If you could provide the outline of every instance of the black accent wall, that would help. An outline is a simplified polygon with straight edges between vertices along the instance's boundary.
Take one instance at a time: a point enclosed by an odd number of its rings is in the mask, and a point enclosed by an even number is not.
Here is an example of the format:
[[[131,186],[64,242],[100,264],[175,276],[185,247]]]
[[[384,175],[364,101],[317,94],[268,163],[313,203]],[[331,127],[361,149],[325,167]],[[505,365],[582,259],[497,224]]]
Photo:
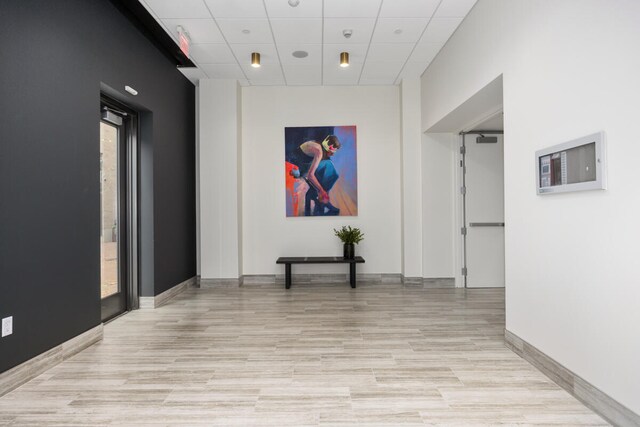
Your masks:
[[[149,150],[153,181],[141,198],[152,201],[153,233],[151,259],[146,261],[146,269],[152,261],[153,280],[142,291],[142,295],[156,295],[196,274],[195,177],[195,88],[157,48],[108,0],[0,0],[0,318],[12,315],[14,319],[14,335],[0,339],[0,373],[100,324],[100,260],[99,111],[101,86],[111,88],[141,111]],[[125,84],[134,87],[140,94],[134,98],[124,92]]]

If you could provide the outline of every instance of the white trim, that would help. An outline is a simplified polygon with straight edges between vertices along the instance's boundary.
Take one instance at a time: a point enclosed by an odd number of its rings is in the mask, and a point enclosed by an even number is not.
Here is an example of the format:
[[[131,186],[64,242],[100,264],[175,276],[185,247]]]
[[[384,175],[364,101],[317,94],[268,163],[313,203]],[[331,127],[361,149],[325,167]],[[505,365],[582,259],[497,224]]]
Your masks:
[[[454,226],[454,239],[453,250],[455,287],[460,288],[464,288],[464,277],[462,273],[464,258],[463,254],[464,248],[463,236],[461,230],[463,223],[463,215],[462,196],[460,192],[463,182],[463,168],[459,166],[462,158],[460,151],[462,144],[462,136],[458,135],[454,135],[455,152],[454,161],[454,180],[453,178],[454,187],[453,191],[454,197],[454,213],[455,217]]]

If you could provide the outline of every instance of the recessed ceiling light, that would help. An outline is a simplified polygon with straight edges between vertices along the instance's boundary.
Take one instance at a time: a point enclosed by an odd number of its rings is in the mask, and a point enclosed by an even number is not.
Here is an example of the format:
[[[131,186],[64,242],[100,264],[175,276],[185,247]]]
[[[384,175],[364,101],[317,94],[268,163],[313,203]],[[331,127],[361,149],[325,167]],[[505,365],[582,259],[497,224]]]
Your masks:
[[[294,51],[293,53],[292,51],[292,56],[296,58],[304,58],[308,56],[308,52],[304,51]]]
[[[403,30],[399,28],[394,30],[394,34],[398,34],[398,35],[402,33],[403,31]]]
[[[246,29],[243,29],[242,32],[244,34],[250,34],[250,30]]]
[[[288,4],[292,7],[297,7],[299,5],[300,1],[301,0],[288,0]]]
[[[255,68],[259,68],[261,66],[260,61],[260,53],[254,52],[252,53],[251,54],[251,66]]]
[[[349,53],[347,52],[341,52],[340,55],[340,66],[344,68],[349,66]]]

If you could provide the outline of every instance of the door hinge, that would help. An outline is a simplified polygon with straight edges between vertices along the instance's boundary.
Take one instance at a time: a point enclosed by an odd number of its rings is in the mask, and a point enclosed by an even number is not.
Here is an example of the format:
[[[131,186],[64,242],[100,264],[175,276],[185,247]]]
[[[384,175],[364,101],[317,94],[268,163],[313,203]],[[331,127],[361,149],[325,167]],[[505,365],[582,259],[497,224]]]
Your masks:
[[[460,192],[462,195],[466,195],[466,187],[464,186],[460,188]]]
[[[460,154],[464,154],[462,155],[466,154],[466,148],[465,146],[461,146],[460,149]]]
[[[463,235],[467,235],[467,227],[462,227],[461,230],[461,234]]]
[[[463,267],[461,271],[463,276],[467,276],[467,268],[465,267]]]
[[[460,160],[460,167],[463,167],[463,162],[464,161]]]

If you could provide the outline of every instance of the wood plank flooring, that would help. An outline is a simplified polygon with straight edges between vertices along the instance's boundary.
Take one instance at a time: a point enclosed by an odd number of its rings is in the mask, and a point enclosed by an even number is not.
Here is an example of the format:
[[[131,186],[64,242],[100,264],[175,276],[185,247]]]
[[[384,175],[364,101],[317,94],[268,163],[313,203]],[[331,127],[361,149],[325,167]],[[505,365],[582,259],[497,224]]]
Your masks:
[[[136,310],[106,325],[103,340],[0,399],[0,425],[18,426],[183,425],[236,426],[355,426],[492,425],[607,425],[607,423],[504,346],[504,293],[502,289],[429,289],[402,285],[359,282],[357,290],[345,283],[298,285],[288,291],[277,285],[189,289],[158,310]]]

